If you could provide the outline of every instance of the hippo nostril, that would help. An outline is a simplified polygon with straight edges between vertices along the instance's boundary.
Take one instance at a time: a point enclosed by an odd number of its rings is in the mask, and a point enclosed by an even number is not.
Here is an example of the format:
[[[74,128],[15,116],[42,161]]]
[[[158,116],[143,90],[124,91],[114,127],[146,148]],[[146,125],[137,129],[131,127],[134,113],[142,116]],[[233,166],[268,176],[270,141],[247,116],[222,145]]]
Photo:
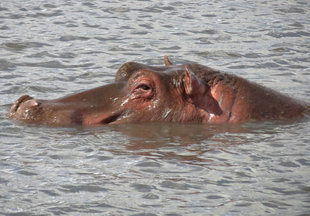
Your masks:
[[[23,102],[26,103],[29,107],[33,107],[41,105],[40,104],[40,103],[33,99],[29,100],[25,101],[27,102]]]
[[[11,108],[11,112],[16,112],[21,104],[29,100],[34,99],[28,95],[24,95],[22,96],[15,102]]]

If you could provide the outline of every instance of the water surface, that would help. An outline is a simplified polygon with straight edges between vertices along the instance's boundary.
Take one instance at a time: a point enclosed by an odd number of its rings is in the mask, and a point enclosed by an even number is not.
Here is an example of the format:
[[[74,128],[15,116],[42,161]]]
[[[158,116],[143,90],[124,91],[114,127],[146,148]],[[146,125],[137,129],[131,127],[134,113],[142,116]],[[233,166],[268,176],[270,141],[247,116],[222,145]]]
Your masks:
[[[160,3],[155,1],[13,1],[3,0],[0,5],[0,212],[4,215],[212,215],[310,215],[310,120],[283,122],[268,122],[237,125],[145,124],[135,124],[90,128],[54,128],[43,126],[29,126],[9,120],[6,115],[11,104],[20,96],[26,93],[37,98],[51,99],[112,82],[117,69],[126,61],[136,61],[148,64],[163,65],[163,54],[169,55],[172,61],[178,63],[193,61],[227,72],[233,73],[290,95],[303,101],[310,101],[310,44],[310,3],[306,0],[292,1],[288,0],[262,1],[165,1]]]

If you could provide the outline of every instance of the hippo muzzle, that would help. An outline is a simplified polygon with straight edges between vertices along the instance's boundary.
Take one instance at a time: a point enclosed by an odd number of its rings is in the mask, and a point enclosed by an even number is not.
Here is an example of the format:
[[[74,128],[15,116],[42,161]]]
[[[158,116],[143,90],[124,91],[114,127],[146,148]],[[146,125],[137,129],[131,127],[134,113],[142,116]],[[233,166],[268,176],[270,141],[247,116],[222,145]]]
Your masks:
[[[82,92],[57,99],[53,100],[37,100],[27,95],[20,97],[12,106],[8,114],[9,118],[20,120],[29,123],[35,123],[53,125],[72,125],[76,124],[87,125],[108,124],[117,120],[121,116],[122,108],[119,103],[124,96],[124,83],[116,83]]]

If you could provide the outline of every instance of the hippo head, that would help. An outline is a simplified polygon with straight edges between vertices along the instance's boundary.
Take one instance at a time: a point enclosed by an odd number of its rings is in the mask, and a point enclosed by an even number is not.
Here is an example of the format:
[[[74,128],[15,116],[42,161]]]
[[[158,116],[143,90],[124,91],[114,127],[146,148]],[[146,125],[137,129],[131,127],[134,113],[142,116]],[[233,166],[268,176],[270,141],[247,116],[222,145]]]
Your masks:
[[[171,66],[168,60],[166,59],[167,66],[163,67],[149,66],[132,62],[125,63],[117,72],[115,82],[111,84],[53,100],[37,100],[27,95],[20,97],[11,108],[9,115],[10,118],[20,120],[31,123],[42,123],[52,125],[70,125],[75,124],[88,125],[111,124],[137,122],[158,122],[162,121],[173,122],[207,122],[211,115],[220,115],[222,112],[217,101],[212,97],[209,86],[196,75],[193,72],[190,64],[179,66]]]
[[[244,122],[254,120],[287,119],[309,115],[310,111],[309,105],[239,77],[217,71],[203,65],[192,63],[180,65],[172,65],[166,56],[165,60],[166,66],[150,66],[133,62],[128,62],[121,66],[116,75],[115,82],[111,84],[53,100],[36,100],[27,95],[20,97],[11,108],[8,115],[10,118],[32,123],[40,123],[52,125],[92,125],[143,122],[181,122],[204,123]]]

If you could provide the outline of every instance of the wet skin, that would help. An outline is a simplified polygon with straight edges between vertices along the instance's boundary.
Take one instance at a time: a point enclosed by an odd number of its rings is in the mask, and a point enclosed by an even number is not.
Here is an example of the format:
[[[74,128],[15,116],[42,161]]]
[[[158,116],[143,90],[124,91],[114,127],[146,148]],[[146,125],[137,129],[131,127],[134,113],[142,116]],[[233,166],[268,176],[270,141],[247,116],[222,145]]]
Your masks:
[[[117,72],[114,83],[79,93],[53,100],[37,100],[27,95],[20,97],[11,108],[8,114],[10,118],[26,122],[53,125],[92,125],[146,122],[170,122],[193,123],[231,123],[281,119],[299,118],[309,114],[309,105],[267,88],[234,75],[223,73],[202,65],[194,63],[179,65],[172,65],[169,59],[165,56],[165,66],[150,66],[133,62],[124,63]]]

